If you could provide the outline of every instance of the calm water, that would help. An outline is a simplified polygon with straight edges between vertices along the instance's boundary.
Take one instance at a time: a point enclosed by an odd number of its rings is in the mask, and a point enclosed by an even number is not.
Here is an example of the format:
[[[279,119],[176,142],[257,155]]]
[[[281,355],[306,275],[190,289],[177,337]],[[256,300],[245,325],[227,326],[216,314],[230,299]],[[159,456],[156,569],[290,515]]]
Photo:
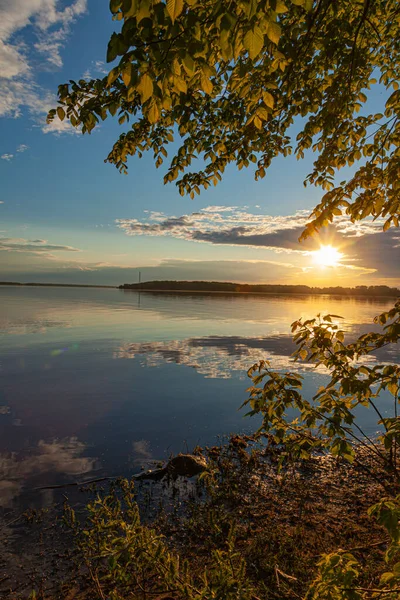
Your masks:
[[[114,289],[24,288],[2,287],[0,291],[0,507],[22,504],[35,487],[108,475],[124,475],[135,472],[150,461],[165,458],[171,452],[185,451],[197,444],[213,444],[220,435],[236,431],[255,431],[258,420],[245,418],[237,409],[245,398],[249,381],[246,376],[247,367],[260,359],[269,359],[276,368],[299,368],[289,362],[291,352],[290,323],[299,317],[313,317],[317,312],[340,314],[345,318],[344,325],[351,337],[369,330],[374,316],[393,304],[390,300],[343,299],[328,297],[265,297],[137,294]],[[323,375],[305,368],[305,391],[310,394],[323,382]],[[365,411],[360,417],[366,430],[374,431],[374,414]],[[399,360],[392,348],[379,360]],[[382,397],[382,411],[389,411],[391,403],[388,397]]]

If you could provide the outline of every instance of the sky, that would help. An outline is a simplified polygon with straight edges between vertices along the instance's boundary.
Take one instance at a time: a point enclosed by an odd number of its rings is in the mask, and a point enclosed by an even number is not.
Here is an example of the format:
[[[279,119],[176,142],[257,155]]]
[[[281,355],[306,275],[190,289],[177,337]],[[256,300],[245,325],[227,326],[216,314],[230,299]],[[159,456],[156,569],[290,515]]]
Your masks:
[[[130,159],[128,176],[123,175],[103,161],[123,128],[110,119],[84,137],[65,122],[45,123],[48,109],[55,107],[57,86],[71,79],[103,77],[107,70],[105,59],[107,43],[116,26],[110,16],[107,0],[0,0],[0,281],[69,283],[109,285],[136,282],[140,271],[142,280],[177,279],[320,285],[400,285],[400,234],[395,231],[382,232],[380,222],[353,225],[343,218],[319,237],[299,245],[298,239],[312,209],[320,200],[322,193],[318,188],[303,186],[303,181],[311,168],[313,155],[299,162],[293,157],[276,159],[263,181],[256,182],[251,168],[238,172],[234,166],[227,169],[222,183],[201,193],[195,200],[180,196],[174,184],[163,185],[163,170],[155,168],[151,155]],[[315,254],[321,244],[336,246],[341,256],[334,266],[320,265]]]

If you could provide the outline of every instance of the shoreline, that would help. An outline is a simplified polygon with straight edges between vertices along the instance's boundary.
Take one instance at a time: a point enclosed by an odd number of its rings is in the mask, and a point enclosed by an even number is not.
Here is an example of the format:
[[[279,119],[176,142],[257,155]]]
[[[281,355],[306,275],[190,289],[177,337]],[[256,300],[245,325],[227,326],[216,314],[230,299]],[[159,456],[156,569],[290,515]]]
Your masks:
[[[355,298],[376,299],[389,298],[387,299],[399,298],[399,295],[375,295],[343,293],[321,292],[283,292],[275,291],[277,292],[237,291],[209,290],[197,290],[151,289],[127,288],[119,287],[120,290],[126,292],[146,293],[167,294],[185,294],[208,295],[260,296],[299,296],[303,297],[312,296],[329,296],[345,298]]]
[[[242,296],[276,296],[315,297],[326,296],[342,298],[355,298],[359,299],[363,298],[368,300],[385,298],[390,299],[399,298],[400,294],[371,294],[348,291],[339,292],[321,290],[321,291],[314,290],[306,291],[262,291],[228,290],[172,289],[129,287],[106,285],[88,284],[39,283],[31,282],[26,283],[16,282],[0,282],[0,289],[3,287],[50,287],[73,288],[115,289],[125,292],[129,292],[155,294],[207,295]]]
[[[152,532],[168,539],[169,549],[175,556],[182,555],[183,548],[195,578],[212,571],[213,563],[211,553],[205,554],[203,549],[224,551],[229,530],[235,531],[236,548],[246,565],[246,580],[255,590],[255,598],[264,597],[259,593],[266,587],[270,591],[276,589],[276,563],[298,598],[303,596],[316,573],[316,562],[321,555],[343,548],[356,553],[357,558],[367,564],[365,584],[384,568],[383,553],[390,543],[384,529],[367,515],[367,509],[382,497],[383,487],[365,469],[328,454],[286,464],[284,471],[279,470],[280,451],[274,446],[262,445],[253,436],[233,435],[224,445],[195,450],[195,454],[206,459],[211,477],[192,481],[187,477],[162,482],[138,481],[133,488],[131,479],[100,487],[82,486],[79,490],[80,497],[67,500],[68,511],[57,496],[49,507],[25,512],[18,521],[11,521],[3,532],[0,572],[0,597],[9,600],[29,600],[34,589],[49,598],[70,597],[79,598],[96,597],[100,584],[106,598],[112,589],[126,591],[112,572],[104,572],[105,564],[87,541],[91,525],[86,521],[88,504],[98,496],[97,511],[103,505],[108,507],[115,490],[121,500],[124,488],[139,510],[140,518],[139,532]],[[376,467],[370,450],[359,447],[357,457],[379,477],[384,474]],[[128,513],[119,510],[114,517],[114,533],[122,539],[119,524],[132,526]],[[95,587],[89,573],[76,562],[77,555],[82,565],[89,564],[100,578]],[[76,510],[78,517],[77,529],[65,527],[67,515]],[[144,582],[154,594],[160,592],[154,579],[145,576]],[[285,589],[284,600],[293,597],[293,593]],[[109,532],[109,523],[102,526]]]
[[[0,286],[7,287],[60,287],[83,288],[99,288],[118,289],[118,286],[105,285],[85,284],[73,284],[51,283],[34,283],[28,282],[30,283],[10,282],[0,282]]]

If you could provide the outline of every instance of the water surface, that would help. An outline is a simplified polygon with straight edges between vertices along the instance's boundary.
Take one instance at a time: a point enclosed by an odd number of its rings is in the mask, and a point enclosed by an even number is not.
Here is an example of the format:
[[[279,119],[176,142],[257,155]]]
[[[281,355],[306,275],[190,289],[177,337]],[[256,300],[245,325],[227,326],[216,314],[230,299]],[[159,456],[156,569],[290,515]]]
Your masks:
[[[259,421],[243,417],[238,408],[246,397],[248,367],[261,359],[268,359],[276,369],[300,368],[291,362],[290,323],[300,317],[314,317],[318,312],[343,315],[346,332],[353,337],[369,330],[374,316],[393,305],[390,299],[283,296],[244,296],[184,294],[152,294],[110,289],[1,287],[0,292],[0,506],[23,505],[36,487],[107,475],[124,475],[139,471],[140,466],[197,445],[214,444],[219,436],[236,431],[253,432]],[[305,393],[311,395],[323,380],[323,375],[305,368]],[[376,430],[374,414],[366,412],[361,415],[363,425],[370,433]],[[389,349],[379,360],[397,360],[396,349]],[[389,414],[391,403],[389,397],[382,397],[382,410]]]

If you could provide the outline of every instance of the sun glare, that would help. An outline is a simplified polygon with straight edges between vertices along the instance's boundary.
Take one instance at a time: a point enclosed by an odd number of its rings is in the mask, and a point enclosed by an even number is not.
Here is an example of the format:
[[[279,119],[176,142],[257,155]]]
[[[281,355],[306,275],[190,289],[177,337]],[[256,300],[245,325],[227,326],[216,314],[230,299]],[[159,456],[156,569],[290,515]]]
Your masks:
[[[314,252],[314,259],[315,263],[323,267],[334,267],[339,265],[342,254],[335,248],[329,245],[325,246],[321,246],[319,250]]]

